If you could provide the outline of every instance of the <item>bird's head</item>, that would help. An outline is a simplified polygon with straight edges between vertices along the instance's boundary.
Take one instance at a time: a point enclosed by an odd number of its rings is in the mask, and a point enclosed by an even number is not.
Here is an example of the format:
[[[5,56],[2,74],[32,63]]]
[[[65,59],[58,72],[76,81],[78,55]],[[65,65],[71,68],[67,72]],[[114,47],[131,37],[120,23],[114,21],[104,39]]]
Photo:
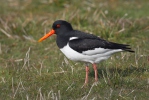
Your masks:
[[[67,32],[73,30],[72,26],[71,25],[71,24],[66,21],[62,20],[58,20],[54,22],[52,26],[52,30],[44,36],[37,41],[40,42],[44,40],[54,34],[61,35],[63,35],[64,32]]]

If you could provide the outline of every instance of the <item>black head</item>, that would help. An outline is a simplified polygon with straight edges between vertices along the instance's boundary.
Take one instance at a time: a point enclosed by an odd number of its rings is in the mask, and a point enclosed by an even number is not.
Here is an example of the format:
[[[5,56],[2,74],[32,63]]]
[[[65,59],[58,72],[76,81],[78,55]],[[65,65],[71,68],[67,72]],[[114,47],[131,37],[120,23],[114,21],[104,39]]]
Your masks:
[[[59,36],[66,36],[66,33],[68,33],[68,32],[73,30],[73,29],[70,23],[67,22],[63,20],[58,20],[54,22],[52,26],[53,29],[40,39],[38,41],[40,42],[46,39],[51,36],[51,35],[56,34]],[[65,34],[63,34],[64,32]]]
[[[72,26],[71,25],[71,24],[66,21],[62,20],[58,20],[54,22],[52,26],[53,30],[55,30],[55,34],[59,34],[73,30]]]

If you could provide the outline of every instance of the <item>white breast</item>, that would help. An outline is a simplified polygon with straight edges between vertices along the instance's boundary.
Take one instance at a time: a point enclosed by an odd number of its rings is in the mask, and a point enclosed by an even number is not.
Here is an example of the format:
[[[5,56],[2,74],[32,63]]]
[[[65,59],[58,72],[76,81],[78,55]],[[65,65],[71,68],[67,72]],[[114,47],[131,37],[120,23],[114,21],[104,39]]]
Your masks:
[[[83,54],[77,52],[71,48],[70,48],[68,44],[66,46],[61,49],[60,49],[68,59],[76,61],[84,61],[88,56],[87,55],[83,55]]]

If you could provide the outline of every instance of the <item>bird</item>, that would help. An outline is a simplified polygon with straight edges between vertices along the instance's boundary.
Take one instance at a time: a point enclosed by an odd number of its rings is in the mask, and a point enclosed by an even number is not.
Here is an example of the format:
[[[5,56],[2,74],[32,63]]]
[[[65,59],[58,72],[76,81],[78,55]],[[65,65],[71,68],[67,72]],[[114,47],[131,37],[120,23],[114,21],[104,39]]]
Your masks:
[[[69,59],[73,61],[85,62],[85,72],[86,70],[85,80],[84,84],[88,84],[89,78],[88,80],[89,72],[89,65],[87,64],[91,63],[93,65],[95,81],[96,82],[98,81],[98,77],[97,64],[104,60],[108,59],[112,54],[119,52],[125,51],[130,52],[134,52],[130,47],[130,45],[117,43],[108,41],[99,37],[95,35],[84,32],[78,30],[74,30],[71,24],[68,22],[64,20],[57,20],[53,23],[52,28],[48,33],[38,40],[38,42],[40,42],[46,39],[54,34],[56,34],[56,41],[57,45],[62,53]]]

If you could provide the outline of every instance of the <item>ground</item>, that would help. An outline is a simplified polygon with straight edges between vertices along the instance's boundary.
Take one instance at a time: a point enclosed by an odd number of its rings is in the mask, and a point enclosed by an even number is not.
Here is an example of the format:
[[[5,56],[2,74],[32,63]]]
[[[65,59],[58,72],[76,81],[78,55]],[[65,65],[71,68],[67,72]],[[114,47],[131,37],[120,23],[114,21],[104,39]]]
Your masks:
[[[36,100],[87,100],[133,100],[145,100],[149,99],[149,35],[149,13],[148,8],[149,4],[148,0],[98,0],[77,0],[70,1],[58,0],[1,0],[0,7],[0,96],[1,100]],[[61,53],[55,42],[56,36],[54,35],[41,43],[37,42],[42,36],[50,30],[54,20],[62,19],[66,20],[72,24],[73,28],[79,30],[94,34],[110,41],[126,44],[129,44],[131,48],[135,51],[135,53],[123,52],[115,54],[109,59],[98,64],[98,70],[99,82],[94,85],[94,72],[91,65],[90,66],[89,82],[88,86],[81,88],[84,82],[85,74],[85,67],[83,63],[70,61]]]

